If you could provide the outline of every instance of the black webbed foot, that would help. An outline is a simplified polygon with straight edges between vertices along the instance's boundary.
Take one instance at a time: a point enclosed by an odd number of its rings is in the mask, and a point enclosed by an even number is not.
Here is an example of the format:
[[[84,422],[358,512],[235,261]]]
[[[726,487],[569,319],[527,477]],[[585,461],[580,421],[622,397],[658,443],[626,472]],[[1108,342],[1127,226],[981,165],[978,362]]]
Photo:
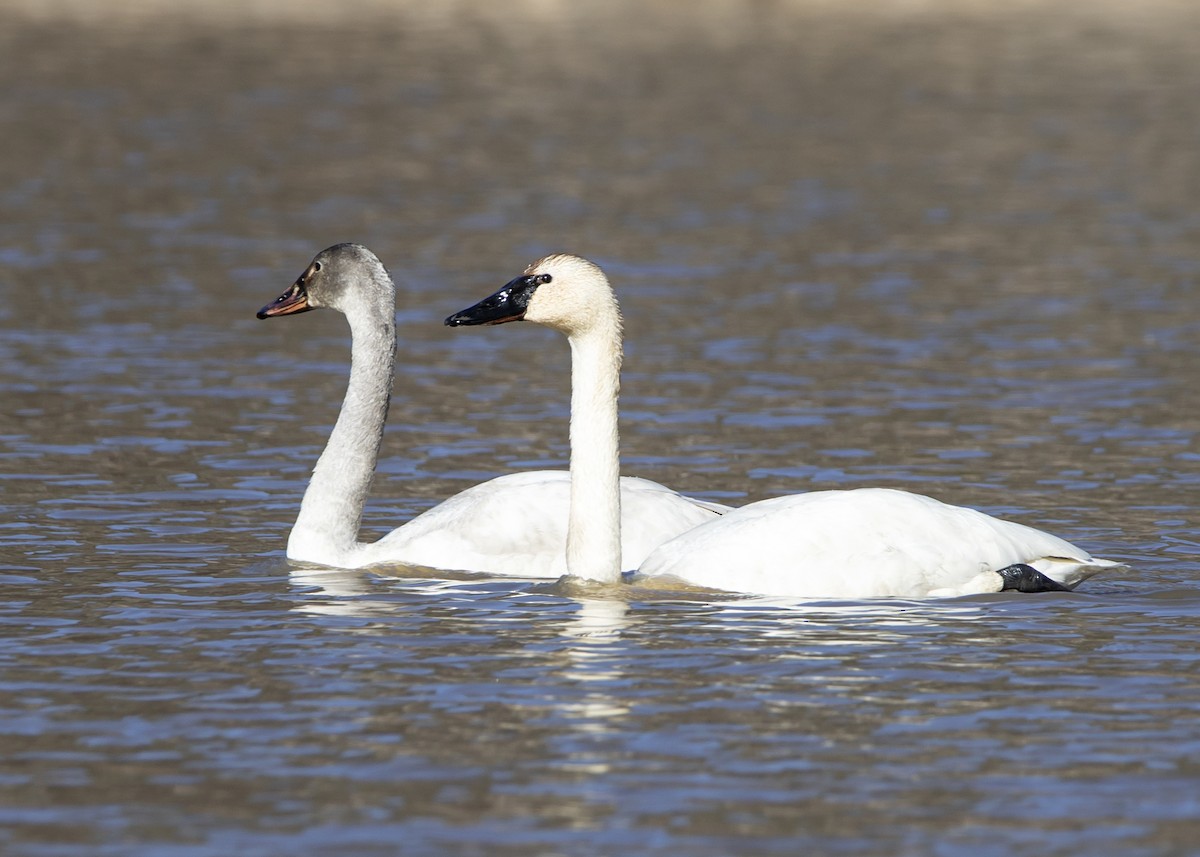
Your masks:
[[[1025,593],[1037,593],[1055,591],[1070,591],[1069,588],[1053,580],[1028,564],[1014,564],[996,571],[1003,579],[1002,590],[1014,590]]]

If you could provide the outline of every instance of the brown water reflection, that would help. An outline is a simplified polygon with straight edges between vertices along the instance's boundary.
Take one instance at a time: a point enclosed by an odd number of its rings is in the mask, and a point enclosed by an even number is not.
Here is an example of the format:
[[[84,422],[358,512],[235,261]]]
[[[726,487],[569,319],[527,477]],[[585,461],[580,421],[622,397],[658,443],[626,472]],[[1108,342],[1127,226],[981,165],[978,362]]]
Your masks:
[[[904,3],[870,11],[817,2],[369,4],[312,7],[8,2],[0,29],[0,493],[0,851],[11,855],[390,854],[513,854],[1188,854],[1196,838],[1197,489],[1196,292],[1197,11],[1185,4]],[[625,470],[735,504],[788,491],[866,484],[908,487],[1045,527],[1133,568],[1069,597],[800,605],[763,601],[693,601],[678,593],[573,591],[509,581],[297,574],[280,559],[287,530],[346,383],[347,335],[341,318],[317,313],[274,327],[252,317],[321,247],[346,239],[368,244],[401,283],[398,387],[367,527],[376,534],[483,477],[565,462],[566,348],[545,330],[446,331],[440,318],[496,288],[532,257],[560,248],[597,258],[619,286],[629,339],[622,399]]]

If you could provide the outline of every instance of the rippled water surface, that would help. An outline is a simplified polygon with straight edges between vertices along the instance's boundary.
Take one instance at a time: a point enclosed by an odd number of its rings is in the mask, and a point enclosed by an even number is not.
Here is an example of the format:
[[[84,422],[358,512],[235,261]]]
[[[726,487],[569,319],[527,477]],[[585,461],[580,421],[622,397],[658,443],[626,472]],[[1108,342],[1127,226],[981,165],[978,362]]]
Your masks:
[[[1152,855],[1200,853],[1199,504],[1200,59],[1196,10],[1176,5],[897,3],[873,14],[824,3],[466,3],[300,10],[263,3],[193,10],[9,2],[0,33],[0,580],[0,851],[7,855],[549,854]],[[337,413],[348,367],[348,329],[333,312],[259,323],[253,311],[283,291],[321,247],[349,239],[371,246],[400,283],[398,381],[365,530],[374,537],[465,486],[512,470],[565,465],[568,350],[557,336],[528,325],[449,331],[439,323],[553,249],[587,254],[609,270],[624,305],[628,341],[622,404],[624,470],[734,505],[792,491],[865,485],[901,486],[1043,527],[1131,566],[1066,595],[810,604],[462,577],[437,579],[291,569],[282,550],[310,468]]]

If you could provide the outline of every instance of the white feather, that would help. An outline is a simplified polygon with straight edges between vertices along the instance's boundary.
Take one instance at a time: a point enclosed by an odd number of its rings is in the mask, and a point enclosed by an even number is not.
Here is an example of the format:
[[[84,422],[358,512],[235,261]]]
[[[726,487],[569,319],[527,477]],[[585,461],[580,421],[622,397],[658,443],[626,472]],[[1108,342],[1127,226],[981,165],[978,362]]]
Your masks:
[[[1027,526],[991,517],[977,510],[950,505],[928,497],[897,490],[868,488],[787,496],[752,503],[662,544],[639,567],[641,575],[677,577],[697,586],[770,595],[847,598],[879,596],[917,597],[971,594],[999,590],[1003,581],[995,571],[1018,562],[1031,565],[1062,585],[1073,587],[1093,574],[1119,564],[1097,559],[1063,539]]]

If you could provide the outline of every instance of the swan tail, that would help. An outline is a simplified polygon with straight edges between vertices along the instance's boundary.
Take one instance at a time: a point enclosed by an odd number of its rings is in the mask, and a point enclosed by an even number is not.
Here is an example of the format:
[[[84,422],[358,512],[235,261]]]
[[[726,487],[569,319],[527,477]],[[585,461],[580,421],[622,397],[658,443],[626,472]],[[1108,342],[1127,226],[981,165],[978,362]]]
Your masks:
[[[1065,557],[1047,557],[1027,565],[1062,590],[1073,590],[1082,582],[1099,573],[1128,568],[1125,564],[1108,560],[1089,558],[1085,560]],[[1018,588],[1008,586],[1006,577],[1006,588]],[[1031,590],[1035,591],[1051,591],[1049,590]],[[1009,566],[1012,568],[1021,566]]]

